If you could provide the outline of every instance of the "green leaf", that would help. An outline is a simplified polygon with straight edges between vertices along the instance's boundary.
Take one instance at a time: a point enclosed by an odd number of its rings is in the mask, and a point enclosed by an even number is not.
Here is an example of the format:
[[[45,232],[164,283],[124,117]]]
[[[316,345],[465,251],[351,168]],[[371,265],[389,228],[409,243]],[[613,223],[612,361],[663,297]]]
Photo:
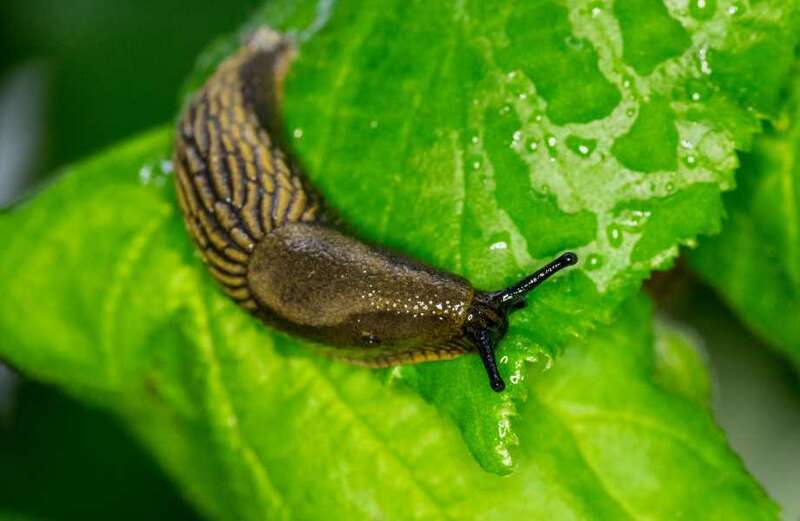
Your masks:
[[[757,116],[778,113],[780,87],[791,60],[796,3],[776,0],[733,6],[714,3],[686,10],[660,0],[620,0],[613,2],[498,1],[428,2],[389,1],[376,8],[369,2],[275,2],[257,19],[297,33],[303,42],[286,84],[286,135],[313,180],[360,236],[387,245],[465,276],[483,290],[504,287],[566,249],[576,250],[583,261],[576,270],[538,290],[527,310],[514,315],[509,337],[500,347],[501,370],[511,384],[509,392],[496,396],[484,384],[480,362],[474,357],[398,370],[394,376],[406,381],[458,422],[469,447],[485,469],[500,473],[510,472],[516,435],[500,436],[526,393],[527,361],[549,362],[565,344],[607,318],[652,270],[668,267],[682,244],[692,244],[697,235],[718,232],[722,212],[720,191],[732,188],[737,148],[746,148],[759,126]]]
[[[766,134],[758,140],[752,153],[743,155],[742,167],[738,175],[740,187],[724,199],[730,220],[721,235],[706,241],[690,257],[692,267],[718,291],[744,321],[763,338],[784,353],[800,368],[800,323],[792,318],[800,315],[800,82],[795,72],[790,88],[790,96],[783,118]]]
[[[69,399],[57,390],[23,380],[14,391],[13,413],[0,416],[0,520],[11,520],[3,511],[13,511],[22,518],[61,521],[109,519],[128,521],[146,519],[197,520],[197,513],[189,509],[147,452],[108,414]]]
[[[0,278],[7,293],[0,303],[0,351],[12,364],[39,379],[55,383],[80,398],[113,410],[149,447],[196,505],[211,519],[404,519],[637,518],[672,519],[678,511],[688,518],[774,519],[775,507],[742,468],[704,407],[658,383],[667,372],[671,382],[696,382],[704,377],[684,363],[660,370],[654,354],[648,302],[639,297],[624,306],[613,327],[568,348],[560,364],[523,383],[530,398],[519,413],[518,472],[504,478],[483,471],[471,457],[456,428],[423,399],[403,386],[386,386],[369,370],[349,367],[303,351],[295,340],[271,333],[212,287],[184,232],[168,177],[160,165],[171,138],[170,129],[153,133],[71,170],[35,200],[0,219],[0,233],[9,243],[0,260]]]
[[[299,27],[300,52],[287,82],[285,116],[297,155],[331,202],[360,235],[463,275],[482,288],[501,288],[536,268],[562,250],[575,249],[584,260],[578,268],[539,289],[527,310],[514,315],[509,336],[500,347],[501,370],[511,385],[506,394],[491,393],[477,357],[396,369],[390,375],[414,388],[457,422],[471,451],[483,467],[497,473],[510,473],[517,436],[509,425],[527,391],[528,361],[549,364],[565,345],[611,314],[652,269],[667,267],[680,245],[719,228],[719,191],[731,187],[736,148],[745,147],[758,127],[757,114],[773,114],[784,66],[779,60],[769,76],[754,75],[752,63],[791,49],[794,37],[789,31],[796,3],[768,0],[732,15],[721,6],[711,15],[684,12],[656,1],[620,2],[612,9],[601,3],[537,1],[518,5],[502,2],[384,2],[380,9],[356,0],[338,3],[284,0],[271,4],[247,26],[267,21],[286,30]],[[164,317],[186,303],[216,292],[203,270],[182,266],[192,254],[175,209],[169,180],[154,176],[165,187],[144,187],[131,181],[131,159],[122,167],[113,153],[86,166],[83,181],[67,179],[51,197],[60,201],[58,208],[76,205],[71,216],[58,215],[59,229],[36,229],[38,249],[24,242],[31,232],[20,231],[14,217],[5,220],[9,235],[22,242],[2,255],[0,277],[15,300],[38,296],[37,328],[26,338],[12,331],[4,340],[4,356],[46,378],[68,373],[102,400],[140,352],[155,349],[162,336],[175,335]],[[141,146],[141,160],[161,161],[167,153],[164,135],[156,135],[125,150],[130,159]],[[275,335],[286,355],[310,356],[299,342]],[[18,346],[34,341],[49,348],[20,353]],[[165,269],[182,275],[167,282],[154,275]],[[127,316],[133,304],[142,307],[134,324]],[[199,311],[189,306],[185,320],[198,320]],[[86,308],[70,293],[79,285]],[[158,259],[144,271],[141,256]],[[205,328],[223,328],[216,315]],[[121,342],[135,351],[130,360]],[[204,62],[206,73],[218,56]],[[45,224],[56,217],[38,215]]]
[[[741,467],[738,458],[723,450],[725,440],[702,404],[707,398],[708,376],[689,335],[662,320],[652,330],[647,302],[641,296],[624,304],[614,324],[598,331],[584,343],[570,346],[559,364],[531,386],[531,395],[520,420],[522,451],[527,457],[529,444],[538,445],[536,461],[541,461],[543,449],[558,462],[551,479],[558,482],[565,462],[570,473],[569,479],[578,487],[587,486],[579,496],[599,499],[604,495],[611,501],[607,512],[594,502],[586,504],[588,518],[673,519],[677,516],[695,519],[777,518],[777,510],[766,501],[762,491],[735,469]],[[568,517],[550,513],[541,518]],[[598,496],[593,482],[604,490]]]
[[[663,317],[658,317],[654,324],[654,330],[655,340],[654,344],[655,366],[654,380],[662,387],[677,395],[693,401],[705,407],[710,408],[711,400],[711,384],[706,365],[703,343],[697,334],[692,330],[671,321]]]

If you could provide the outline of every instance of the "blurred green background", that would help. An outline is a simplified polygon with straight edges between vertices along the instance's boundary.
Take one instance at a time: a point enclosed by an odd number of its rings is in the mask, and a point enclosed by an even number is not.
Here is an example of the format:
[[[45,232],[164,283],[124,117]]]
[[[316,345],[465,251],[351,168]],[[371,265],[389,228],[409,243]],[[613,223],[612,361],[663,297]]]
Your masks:
[[[145,0],[69,0],[3,0],[0,4],[0,208],[45,181],[56,168],[173,118],[178,107],[178,92],[201,50],[213,39],[236,29],[260,3],[256,0],[213,1]],[[0,366],[0,519],[83,520],[106,519],[198,519],[151,458],[106,414],[89,409],[56,391],[12,375]]]
[[[4,0],[0,5],[0,207],[46,180],[49,171],[174,117],[178,102],[177,94],[198,53],[215,37],[235,29],[261,2],[254,0],[180,2],[176,0],[102,2],[98,0]],[[107,414],[89,409],[58,392],[0,369],[0,519],[193,519],[198,518],[152,460]],[[680,268],[650,285],[663,313],[693,329],[704,340],[715,386],[715,415],[746,464],[783,508],[786,519],[800,519],[800,385],[788,366],[739,325],[716,297]]]
[[[39,107],[11,107],[41,115],[41,144],[35,155],[34,173],[49,172],[53,167],[75,160],[140,131],[170,119],[176,113],[178,88],[189,73],[199,52],[214,38],[234,30],[261,3],[255,0],[181,2],[177,0],[118,0],[110,3],[97,0],[3,0],[0,4],[0,84],[5,91],[22,81],[25,86],[24,101],[40,103]]]

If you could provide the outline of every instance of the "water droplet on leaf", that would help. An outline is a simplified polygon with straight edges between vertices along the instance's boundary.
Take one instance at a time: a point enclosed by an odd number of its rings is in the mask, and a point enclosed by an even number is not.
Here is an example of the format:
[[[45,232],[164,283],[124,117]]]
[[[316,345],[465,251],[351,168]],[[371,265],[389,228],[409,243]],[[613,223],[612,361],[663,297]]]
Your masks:
[[[714,16],[716,9],[716,0],[691,0],[689,4],[689,11],[691,16],[696,19],[701,21],[710,19]]]
[[[590,254],[587,258],[585,265],[587,270],[592,271],[600,268],[603,264],[604,259],[601,255],[597,254]]]
[[[597,144],[597,140],[593,139],[579,137],[574,135],[569,135],[565,141],[566,146],[577,155],[581,157],[589,157],[595,149]]]
[[[705,81],[698,79],[692,78],[687,81],[685,87],[687,96],[690,100],[695,102],[704,101],[709,98],[711,91],[710,86]]]
[[[610,245],[615,248],[619,248],[622,244],[624,240],[624,236],[621,227],[615,224],[613,224],[608,226],[606,231],[608,240]]]

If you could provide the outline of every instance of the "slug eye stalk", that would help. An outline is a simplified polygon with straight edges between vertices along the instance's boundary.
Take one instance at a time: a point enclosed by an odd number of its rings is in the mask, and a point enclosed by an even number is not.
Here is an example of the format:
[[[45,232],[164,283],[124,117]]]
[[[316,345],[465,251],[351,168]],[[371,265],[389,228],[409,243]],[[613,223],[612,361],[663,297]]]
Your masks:
[[[572,252],[568,252],[563,254],[551,262],[525,278],[510,287],[491,294],[490,298],[494,301],[499,308],[513,308],[521,303],[525,296],[536,288],[553,275],[567,267],[576,264],[578,259],[576,254]]]
[[[577,263],[579,257],[574,253],[568,251],[535,272],[509,287],[499,291],[478,294],[469,314],[465,331],[474,343],[485,368],[491,388],[498,393],[505,389],[505,384],[498,370],[495,355],[495,347],[498,341],[505,335],[507,328],[507,316],[512,312],[525,306],[525,297],[550,277],[562,270]]]

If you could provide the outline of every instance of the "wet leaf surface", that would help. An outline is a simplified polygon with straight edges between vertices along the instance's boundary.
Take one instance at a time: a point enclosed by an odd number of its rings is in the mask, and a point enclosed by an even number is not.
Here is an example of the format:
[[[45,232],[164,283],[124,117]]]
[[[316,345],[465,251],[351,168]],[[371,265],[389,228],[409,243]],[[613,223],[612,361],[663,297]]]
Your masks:
[[[510,391],[493,394],[476,356],[376,373],[323,360],[298,341],[265,329],[221,295],[193,252],[177,209],[168,163],[171,129],[157,131],[69,170],[58,183],[27,204],[0,217],[0,235],[10,238],[0,260],[0,278],[8,296],[0,307],[0,355],[24,371],[118,412],[151,447],[205,512],[214,518],[313,517],[321,512],[351,517],[498,517],[516,514],[585,516],[602,510],[619,517],[666,517],[687,482],[707,490],[704,476],[713,475],[716,495],[684,507],[735,513],[753,510],[769,517],[773,509],[727,450],[705,411],[684,397],[687,385],[652,392],[648,306],[639,300],[625,310],[630,352],[584,345],[591,368],[559,353],[600,323],[610,321],[651,270],[667,267],[680,246],[719,228],[722,190],[731,188],[737,148],[747,147],[762,115],[777,113],[782,75],[753,76],[753,62],[793,48],[789,26],[795,5],[775,0],[731,13],[722,3],[710,17],[656,2],[580,3],[531,2],[522,7],[490,2],[386,4],[277,2],[257,17],[283,29],[300,28],[302,44],[286,85],[286,135],[309,174],[358,234],[468,277],[478,288],[504,287],[563,250],[577,250],[583,262],[538,290],[526,309],[516,314],[498,355]],[[632,408],[597,421],[613,424],[604,432],[585,430],[583,411],[558,403],[570,390],[587,409],[607,410],[614,399]],[[636,444],[651,427],[649,422],[686,430],[650,446]],[[629,421],[628,414],[653,415],[643,427]],[[558,386],[558,374],[574,381],[565,389]],[[640,488],[630,476],[647,475]]]

